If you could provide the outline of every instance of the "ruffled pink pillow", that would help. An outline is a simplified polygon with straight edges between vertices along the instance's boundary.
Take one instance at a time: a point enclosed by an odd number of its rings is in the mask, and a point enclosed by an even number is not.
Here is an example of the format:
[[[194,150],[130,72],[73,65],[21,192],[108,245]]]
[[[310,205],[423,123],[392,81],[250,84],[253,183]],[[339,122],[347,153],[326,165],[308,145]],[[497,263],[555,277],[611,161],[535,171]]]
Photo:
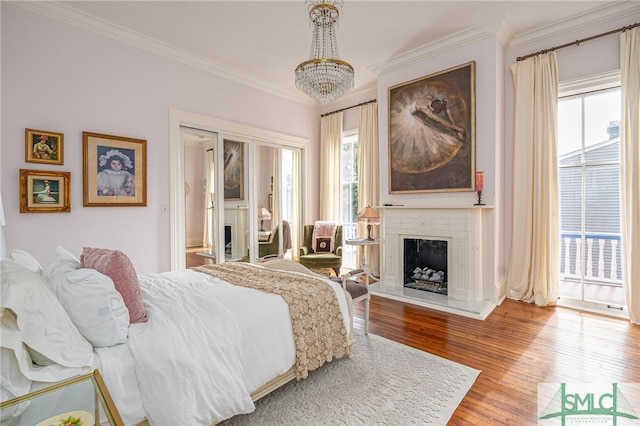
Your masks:
[[[81,263],[83,268],[87,268],[94,269],[111,278],[115,286],[116,290],[120,293],[129,312],[130,319],[130,323],[139,323],[147,321],[147,316],[144,307],[141,295],[138,278],[134,267],[128,256],[118,250],[90,248],[84,247],[81,257]]]

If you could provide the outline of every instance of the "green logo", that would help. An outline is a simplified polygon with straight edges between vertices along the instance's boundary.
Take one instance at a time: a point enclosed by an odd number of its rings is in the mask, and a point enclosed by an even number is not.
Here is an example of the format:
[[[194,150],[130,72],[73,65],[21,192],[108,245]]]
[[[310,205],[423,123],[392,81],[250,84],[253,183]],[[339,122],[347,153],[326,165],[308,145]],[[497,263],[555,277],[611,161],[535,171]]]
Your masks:
[[[635,420],[639,419],[633,411],[632,406],[622,393],[617,383],[610,384],[610,388],[604,388],[600,385],[583,384],[580,392],[569,392],[566,383],[561,383],[559,388],[541,413],[539,419],[543,420],[556,418],[560,420],[562,426],[566,425],[567,419],[571,417],[571,423],[593,423],[596,419],[599,424],[607,423],[616,426],[619,418]]]

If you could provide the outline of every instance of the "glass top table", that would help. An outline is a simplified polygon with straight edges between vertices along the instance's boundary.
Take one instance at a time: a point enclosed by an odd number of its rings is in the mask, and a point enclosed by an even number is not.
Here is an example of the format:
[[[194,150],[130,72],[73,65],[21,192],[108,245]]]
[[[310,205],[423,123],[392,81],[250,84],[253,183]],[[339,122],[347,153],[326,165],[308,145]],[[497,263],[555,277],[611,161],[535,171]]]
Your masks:
[[[0,403],[0,424],[8,426],[65,426],[69,425],[76,426],[108,425],[113,426],[123,426],[124,424],[98,370],[92,373],[75,377],[9,400]]]

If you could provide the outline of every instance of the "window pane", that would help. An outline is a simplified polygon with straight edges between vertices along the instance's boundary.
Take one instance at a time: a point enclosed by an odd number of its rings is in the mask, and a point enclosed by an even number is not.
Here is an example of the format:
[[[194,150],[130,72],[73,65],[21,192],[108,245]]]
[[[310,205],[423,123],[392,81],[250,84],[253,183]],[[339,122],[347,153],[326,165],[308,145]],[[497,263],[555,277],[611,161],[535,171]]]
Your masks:
[[[619,132],[614,129],[619,128],[621,103],[620,93],[619,89],[609,90],[588,95],[584,99],[585,104],[584,107],[585,147],[590,147],[615,138],[619,137]],[[612,123],[617,123],[617,126],[611,126]],[[612,136],[607,132],[612,131]]]
[[[564,98],[559,100],[558,105],[558,152],[561,164],[563,157],[570,153],[577,153],[579,162],[580,155],[582,132],[582,122],[581,118],[582,110],[582,101],[580,97]],[[573,162],[577,161],[574,158]]]
[[[560,219],[560,224],[562,233],[577,233],[581,231],[582,227],[582,171],[581,167],[573,167],[569,168],[561,168],[559,172],[560,190],[560,208],[561,214]]]
[[[590,166],[586,168],[586,179],[585,220],[585,230],[587,234],[592,233],[607,233],[620,234],[620,171],[618,166]]]

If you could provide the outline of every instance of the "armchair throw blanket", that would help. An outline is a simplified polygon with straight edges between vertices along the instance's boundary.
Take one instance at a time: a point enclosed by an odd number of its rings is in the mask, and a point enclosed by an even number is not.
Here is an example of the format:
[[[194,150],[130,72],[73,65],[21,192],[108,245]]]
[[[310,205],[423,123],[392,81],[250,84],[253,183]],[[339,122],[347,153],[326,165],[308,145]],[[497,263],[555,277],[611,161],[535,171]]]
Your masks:
[[[335,292],[331,285],[321,279],[240,262],[229,262],[221,264],[200,266],[192,269],[213,276],[233,284],[279,295],[288,303],[290,312],[296,350],[296,376],[298,380],[306,378],[309,372],[316,369],[335,358],[340,358],[350,353],[350,342]]]
[[[316,221],[314,225],[312,236],[312,247],[315,252],[334,252],[335,248],[335,237],[337,225],[334,221]],[[327,241],[325,240],[329,239],[329,248],[323,249],[318,250],[318,243],[322,243],[322,241]]]

